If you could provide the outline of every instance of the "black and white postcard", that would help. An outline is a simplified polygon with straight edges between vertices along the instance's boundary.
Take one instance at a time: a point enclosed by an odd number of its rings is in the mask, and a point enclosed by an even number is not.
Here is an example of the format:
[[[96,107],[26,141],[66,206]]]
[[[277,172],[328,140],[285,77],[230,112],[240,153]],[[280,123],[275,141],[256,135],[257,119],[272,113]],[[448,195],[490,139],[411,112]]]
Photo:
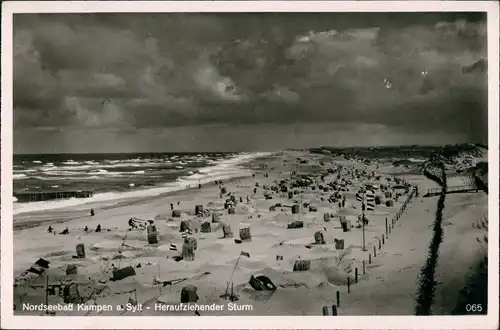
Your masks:
[[[237,328],[492,329],[498,328],[499,72],[499,6],[497,2],[376,1],[275,2],[147,1],[43,2],[2,2],[2,83],[1,140],[2,328],[19,328]]]

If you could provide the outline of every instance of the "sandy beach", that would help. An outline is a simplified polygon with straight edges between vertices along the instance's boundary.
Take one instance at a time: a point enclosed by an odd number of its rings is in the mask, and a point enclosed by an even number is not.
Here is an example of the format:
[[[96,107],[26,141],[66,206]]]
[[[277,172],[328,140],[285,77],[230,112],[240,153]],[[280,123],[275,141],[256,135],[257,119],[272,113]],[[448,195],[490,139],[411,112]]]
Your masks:
[[[57,311],[55,315],[194,315],[193,310],[166,310],[168,306],[180,305],[185,289],[198,297],[197,305],[223,305],[222,310],[202,310],[200,315],[322,315],[323,307],[337,305],[337,295],[340,301],[337,311],[339,315],[413,315],[420,271],[427,257],[438,197],[422,197],[427,190],[438,185],[419,173],[400,174],[405,171],[388,163],[374,162],[369,165],[356,160],[297,151],[285,151],[247,165],[253,172],[252,176],[225,181],[221,184],[211,183],[162,196],[120,203],[108,208],[92,205],[84,209],[67,209],[21,214],[14,219],[14,276],[18,277],[41,257],[51,263],[44,275],[18,282],[15,293],[16,314],[44,314],[39,311],[23,311],[23,303],[40,304],[45,302],[45,282],[48,277],[48,304],[63,304],[63,296],[82,306],[71,311]],[[447,197],[443,223],[445,239],[441,246],[437,279],[440,283],[437,288],[434,314],[449,314],[455,306],[459,287],[464,285],[466,271],[485,250],[476,240],[487,232],[473,223],[487,216],[487,194],[480,192],[472,194],[458,194]],[[365,210],[365,251],[363,251],[362,205],[357,195],[367,185],[377,188],[375,209]],[[258,290],[249,283],[252,276],[266,278],[276,286],[275,290]],[[157,232],[158,244],[148,243],[147,220],[152,220]],[[114,270],[132,268],[135,275],[112,281]],[[76,258],[78,243],[85,246],[85,257]],[[240,231],[249,228],[251,239],[240,239]],[[311,179],[310,183],[301,187],[291,187],[296,183]],[[129,221],[132,217],[140,228],[130,229]],[[296,262],[308,265],[306,269],[293,269]],[[95,306],[112,306],[111,310],[97,311]],[[204,206],[200,215],[195,214],[195,205]],[[234,236],[224,238],[228,225]],[[173,217],[171,202],[175,211],[180,211],[180,217]],[[67,226],[69,235],[58,234]],[[46,232],[49,224],[57,234]],[[96,214],[91,217],[89,211],[92,206]],[[103,231],[94,232],[99,224]],[[180,231],[187,225],[191,230]],[[74,274],[67,275],[69,267]],[[316,241],[321,235],[324,242]]]

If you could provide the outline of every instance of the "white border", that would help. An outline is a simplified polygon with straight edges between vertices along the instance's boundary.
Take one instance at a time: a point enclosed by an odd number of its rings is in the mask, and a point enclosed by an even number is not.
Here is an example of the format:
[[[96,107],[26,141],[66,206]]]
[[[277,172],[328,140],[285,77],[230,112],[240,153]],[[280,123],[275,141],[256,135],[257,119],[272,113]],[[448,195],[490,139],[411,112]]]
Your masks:
[[[498,150],[499,144],[499,4],[493,1],[299,1],[272,2],[268,1],[219,1],[215,2],[195,1],[144,2],[140,1],[54,1],[48,2],[19,1],[15,2],[2,2],[2,80],[1,117],[2,123],[1,138],[1,220],[1,295],[1,328],[16,329],[39,328],[44,329],[67,328],[96,328],[111,329],[115,328],[132,329],[148,328],[197,329],[209,328],[232,329],[275,329],[280,328],[323,329],[340,328],[381,329],[385,328],[452,329],[498,329],[498,305],[499,225],[499,172]],[[110,317],[45,317],[13,316],[12,301],[13,230],[12,225],[12,158],[13,146],[12,139],[13,129],[12,125],[13,37],[13,13],[124,12],[194,12],[400,12],[451,11],[487,11],[488,41],[489,122],[489,220],[489,275],[489,316],[430,316],[426,317],[406,316],[340,316],[333,318],[306,316],[266,317],[159,317]]]

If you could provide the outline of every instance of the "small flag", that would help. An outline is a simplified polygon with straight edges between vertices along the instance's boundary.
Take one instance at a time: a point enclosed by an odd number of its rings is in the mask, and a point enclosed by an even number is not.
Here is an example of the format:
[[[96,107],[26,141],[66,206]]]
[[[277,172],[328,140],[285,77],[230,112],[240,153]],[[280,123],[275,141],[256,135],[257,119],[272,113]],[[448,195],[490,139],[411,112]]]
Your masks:
[[[170,250],[173,251],[177,251],[177,249],[176,245],[172,244],[170,244]]]
[[[104,98],[101,102],[101,104],[110,103],[111,101],[111,99],[109,98]]]
[[[250,258],[250,254],[246,252],[242,251],[240,255],[242,256],[246,256],[246,257]]]

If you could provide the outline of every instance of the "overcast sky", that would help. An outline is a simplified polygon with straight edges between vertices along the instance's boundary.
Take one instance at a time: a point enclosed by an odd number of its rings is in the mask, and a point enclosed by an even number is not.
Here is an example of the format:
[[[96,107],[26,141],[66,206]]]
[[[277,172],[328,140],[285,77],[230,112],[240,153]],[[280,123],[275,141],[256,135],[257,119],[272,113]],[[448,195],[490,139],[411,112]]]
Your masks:
[[[484,15],[459,13],[324,13],[318,14],[68,14],[47,15],[15,14],[14,21],[14,147],[16,153],[81,152],[198,151],[211,150],[230,151],[272,150],[294,147],[365,145],[432,144],[459,142],[487,142],[487,80],[484,68],[486,61],[486,23]]]

